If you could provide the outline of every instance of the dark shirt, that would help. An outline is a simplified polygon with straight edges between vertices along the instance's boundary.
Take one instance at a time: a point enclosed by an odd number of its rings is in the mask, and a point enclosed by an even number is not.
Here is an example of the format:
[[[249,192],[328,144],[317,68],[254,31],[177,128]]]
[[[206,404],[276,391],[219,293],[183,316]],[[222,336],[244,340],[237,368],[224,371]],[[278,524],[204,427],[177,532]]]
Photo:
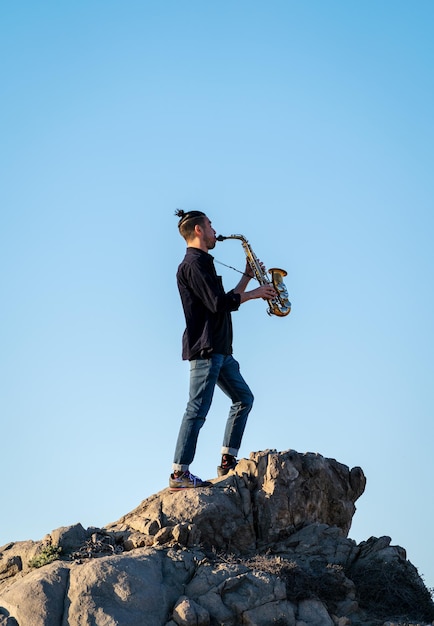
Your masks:
[[[231,312],[239,309],[241,296],[232,290],[225,294],[221,277],[216,274],[213,257],[209,254],[197,248],[188,247],[184,258],[178,268],[177,275],[177,282],[185,317],[186,325],[182,342],[182,357],[185,361],[200,358],[209,358],[213,352],[227,355],[232,353],[232,327]]]

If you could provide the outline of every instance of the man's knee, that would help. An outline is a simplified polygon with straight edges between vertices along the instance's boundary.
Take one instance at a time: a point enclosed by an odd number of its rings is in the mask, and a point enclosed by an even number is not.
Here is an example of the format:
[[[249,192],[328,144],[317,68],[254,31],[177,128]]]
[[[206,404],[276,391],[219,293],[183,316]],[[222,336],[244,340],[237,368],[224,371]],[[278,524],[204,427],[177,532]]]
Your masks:
[[[249,390],[248,394],[247,392],[243,403],[244,405],[249,408],[249,411],[252,407],[254,402],[254,397],[251,391]]]

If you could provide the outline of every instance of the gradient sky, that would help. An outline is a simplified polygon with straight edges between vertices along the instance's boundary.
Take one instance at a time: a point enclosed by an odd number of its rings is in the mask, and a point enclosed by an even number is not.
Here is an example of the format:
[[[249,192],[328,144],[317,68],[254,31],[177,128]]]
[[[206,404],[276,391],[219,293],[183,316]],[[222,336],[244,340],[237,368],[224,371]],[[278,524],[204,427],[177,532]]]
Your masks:
[[[366,491],[358,501],[350,537],[358,542],[387,534],[395,545],[401,545],[429,586],[434,586],[432,541],[433,499],[433,308],[434,4],[430,1],[281,1],[77,1],[72,3],[38,2],[2,3],[0,11],[1,92],[0,279],[2,298],[0,331],[1,493],[0,543],[41,538],[55,528],[81,522],[85,527],[109,524],[167,485],[177,432],[187,399],[188,365],[181,360],[181,339],[184,323],[174,275],[186,248],[176,229],[175,208],[206,210],[219,234],[243,233],[265,265],[285,267],[293,311],[284,319],[268,317],[263,301],[247,301],[234,316],[234,353],[256,398],[239,456],[267,449],[317,452],[351,466],[361,465],[367,477]],[[217,391],[191,470],[203,478],[215,477],[228,405],[226,398]],[[245,256],[238,241],[225,241],[214,249],[215,259],[242,269]],[[239,282],[236,272],[219,265],[227,290]]]

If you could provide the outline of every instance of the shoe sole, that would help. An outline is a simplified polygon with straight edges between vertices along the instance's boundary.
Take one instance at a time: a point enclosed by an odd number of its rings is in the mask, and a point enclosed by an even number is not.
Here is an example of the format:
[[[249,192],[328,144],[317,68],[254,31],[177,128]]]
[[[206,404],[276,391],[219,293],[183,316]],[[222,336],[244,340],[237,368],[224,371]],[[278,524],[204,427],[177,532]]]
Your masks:
[[[192,489],[207,488],[212,487],[212,483],[208,483],[210,484],[195,485],[190,486],[170,487],[169,485],[169,491],[174,492],[188,490]]]

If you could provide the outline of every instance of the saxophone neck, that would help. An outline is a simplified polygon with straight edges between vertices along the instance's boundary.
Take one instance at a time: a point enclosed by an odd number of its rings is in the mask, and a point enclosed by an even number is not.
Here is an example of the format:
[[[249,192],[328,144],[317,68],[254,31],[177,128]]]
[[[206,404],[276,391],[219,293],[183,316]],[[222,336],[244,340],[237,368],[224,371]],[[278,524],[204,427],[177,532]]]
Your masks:
[[[226,236],[220,235],[216,237],[217,241],[223,241],[227,239],[236,239],[242,241],[242,242],[247,244],[248,242],[246,238],[242,235],[237,234],[233,234],[233,235]]]

